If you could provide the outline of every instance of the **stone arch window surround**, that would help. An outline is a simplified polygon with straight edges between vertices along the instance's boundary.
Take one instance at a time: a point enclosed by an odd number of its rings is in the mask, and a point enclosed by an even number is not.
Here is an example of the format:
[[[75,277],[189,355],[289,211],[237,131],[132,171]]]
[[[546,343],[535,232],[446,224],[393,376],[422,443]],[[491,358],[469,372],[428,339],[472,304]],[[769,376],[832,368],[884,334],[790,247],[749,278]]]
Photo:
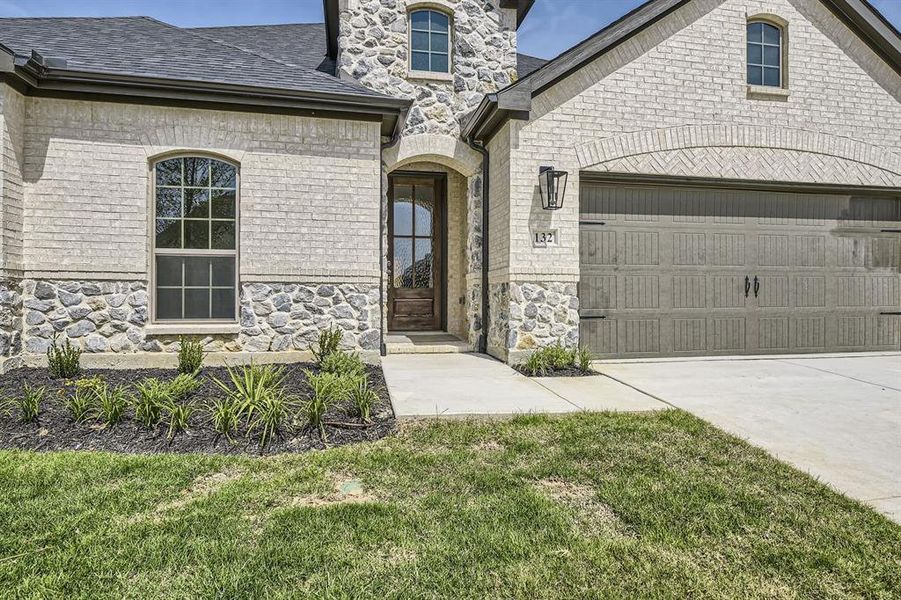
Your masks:
[[[151,323],[157,325],[236,324],[239,294],[239,250],[240,166],[238,162],[225,156],[203,151],[178,151],[152,157],[149,161],[150,179],[150,223]]]
[[[443,0],[431,0],[423,2],[414,2],[407,5],[408,45],[408,78],[452,81],[454,46],[454,7]]]
[[[789,22],[773,13],[759,13],[747,17],[746,24],[745,69],[745,79],[748,86],[749,94],[758,94],[780,96],[787,96],[789,85]],[[775,74],[777,80],[772,80]]]

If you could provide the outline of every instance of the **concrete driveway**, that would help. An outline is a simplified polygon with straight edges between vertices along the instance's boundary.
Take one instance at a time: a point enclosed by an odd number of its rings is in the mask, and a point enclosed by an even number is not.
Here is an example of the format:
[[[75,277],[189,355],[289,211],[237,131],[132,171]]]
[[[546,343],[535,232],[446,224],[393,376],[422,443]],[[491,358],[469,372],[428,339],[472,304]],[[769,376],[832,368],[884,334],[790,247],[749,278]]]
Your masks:
[[[724,359],[614,362],[607,361],[594,365],[603,373],[674,406],[691,412],[795,465],[850,496],[867,503],[896,521],[901,523],[901,353],[885,354],[812,356],[757,359]]]

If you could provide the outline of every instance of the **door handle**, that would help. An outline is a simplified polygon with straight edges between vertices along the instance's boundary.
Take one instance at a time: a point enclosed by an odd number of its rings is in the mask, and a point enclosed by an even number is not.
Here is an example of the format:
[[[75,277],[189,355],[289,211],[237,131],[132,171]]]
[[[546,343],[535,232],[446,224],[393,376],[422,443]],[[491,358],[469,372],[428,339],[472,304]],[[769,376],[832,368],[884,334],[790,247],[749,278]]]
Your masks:
[[[750,290],[751,284],[749,276],[745,276],[745,297],[747,298]]]
[[[756,275],[754,278],[754,295],[756,299],[758,296],[759,291],[760,287],[760,283],[759,279]]]

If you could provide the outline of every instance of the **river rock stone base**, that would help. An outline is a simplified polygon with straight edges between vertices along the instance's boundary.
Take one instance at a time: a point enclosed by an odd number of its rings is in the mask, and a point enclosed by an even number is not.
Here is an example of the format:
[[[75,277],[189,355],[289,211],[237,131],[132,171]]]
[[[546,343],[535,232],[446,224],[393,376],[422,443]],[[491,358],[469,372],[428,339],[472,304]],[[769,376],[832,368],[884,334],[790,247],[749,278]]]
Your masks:
[[[55,339],[61,344],[67,341],[86,352],[94,353],[175,352],[179,347],[179,335],[152,335],[144,329],[149,322],[149,297],[146,282],[109,282],[24,280],[20,292],[13,286],[0,283],[0,357],[16,355],[23,351],[28,354],[44,354]],[[323,329],[336,328],[343,332],[342,347],[352,350],[377,350],[379,345],[379,297],[377,285],[252,283],[242,285],[239,316],[240,334],[199,336],[207,351],[280,351],[309,349]]]
[[[6,358],[16,356],[21,352],[22,328],[22,305],[21,286],[18,281],[10,280],[0,280],[0,358]]]
[[[556,344],[572,347],[578,345],[578,330],[579,324],[577,287],[575,283],[552,283],[511,283],[509,309],[510,325],[507,348],[511,350],[530,350]]]
[[[337,285],[331,284],[312,285],[252,283],[243,286],[240,311],[241,334],[239,340],[244,351],[267,351],[306,350],[316,342],[321,331],[336,327],[343,332],[342,346],[348,349],[377,350],[379,346],[379,291],[377,285],[350,284]]]

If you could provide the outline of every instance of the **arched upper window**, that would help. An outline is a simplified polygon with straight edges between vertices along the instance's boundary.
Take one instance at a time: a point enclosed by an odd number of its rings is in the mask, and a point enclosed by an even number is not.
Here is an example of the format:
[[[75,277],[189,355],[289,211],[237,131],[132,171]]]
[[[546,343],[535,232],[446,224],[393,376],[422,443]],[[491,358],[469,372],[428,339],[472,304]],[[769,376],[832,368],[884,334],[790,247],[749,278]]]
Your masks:
[[[449,29],[450,21],[449,16],[439,11],[428,9],[423,9],[410,12],[410,40],[411,56],[410,69],[416,71],[450,73],[450,37]]]
[[[155,321],[235,321],[237,302],[237,232],[238,172],[236,166],[223,161],[201,156],[179,156],[154,163],[154,265],[153,313]]]
[[[783,87],[784,78],[783,65],[784,36],[782,28],[769,22],[761,21],[750,21],[747,25],[747,84],[752,85],[775,87]]]

